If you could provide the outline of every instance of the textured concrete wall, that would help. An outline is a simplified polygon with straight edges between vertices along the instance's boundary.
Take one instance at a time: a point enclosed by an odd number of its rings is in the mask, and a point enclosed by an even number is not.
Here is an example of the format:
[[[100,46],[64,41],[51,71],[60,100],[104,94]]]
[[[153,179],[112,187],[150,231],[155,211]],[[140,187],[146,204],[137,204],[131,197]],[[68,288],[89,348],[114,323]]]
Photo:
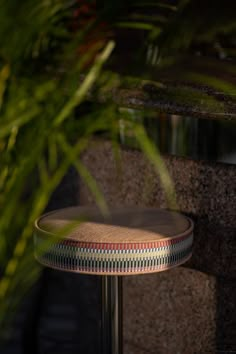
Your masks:
[[[187,159],[172,157],[164,157],[175,186],[178,204],[181,212],[191,216],[195,222],[195,237],[193,257],[186,265],[163,273],[125,278],[124,283],[124,324],[125,354],[144,354],[148,353],[159,354],[184,354],[229,353],[236,352],[236,260],[235,256],[236,252],[236,166],[193,161]],[[152,168],[143,155],[137,151],[125,149],[121,150],[121,160],[118,167],[113,155],[111,144],[105,141],[95,141],[82,158],[98,182],[110,205],[129,205],[136,204],[163,208],[167,207],[164,193],[159,180]],[[85,186],[81,186],[80,193],[80,204],[93,204],[94,200]]]

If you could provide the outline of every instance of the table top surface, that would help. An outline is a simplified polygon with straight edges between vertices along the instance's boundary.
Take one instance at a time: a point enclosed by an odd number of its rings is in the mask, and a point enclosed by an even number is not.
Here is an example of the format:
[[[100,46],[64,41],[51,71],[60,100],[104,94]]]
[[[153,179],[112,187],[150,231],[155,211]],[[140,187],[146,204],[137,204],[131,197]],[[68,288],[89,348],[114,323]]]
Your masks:
[[[192,227],[191,220],[179,213],[160,209],[139,207],[121,207],[112,208],[109,215],[105,217],[101,214],[97,208],[89,207],[73,207],[62,209],[51,212],[41,217],[36,223],[36,227],[38,231],[52,236],[62,233],[61,237],[83,242],[112,243],[116,242],[120,243],[141,242],[154,242],[163,239],[178,237],[189,232]]]

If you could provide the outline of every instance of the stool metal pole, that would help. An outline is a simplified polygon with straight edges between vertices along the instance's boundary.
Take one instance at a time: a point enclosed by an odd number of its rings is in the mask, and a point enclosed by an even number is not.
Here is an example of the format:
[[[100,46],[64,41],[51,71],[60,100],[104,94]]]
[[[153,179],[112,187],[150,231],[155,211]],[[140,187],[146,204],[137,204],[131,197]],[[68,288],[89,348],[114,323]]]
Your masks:
[[[102,276],[102,354],[122,354],[123,352],[122,324],[122,277],[116,276]]]

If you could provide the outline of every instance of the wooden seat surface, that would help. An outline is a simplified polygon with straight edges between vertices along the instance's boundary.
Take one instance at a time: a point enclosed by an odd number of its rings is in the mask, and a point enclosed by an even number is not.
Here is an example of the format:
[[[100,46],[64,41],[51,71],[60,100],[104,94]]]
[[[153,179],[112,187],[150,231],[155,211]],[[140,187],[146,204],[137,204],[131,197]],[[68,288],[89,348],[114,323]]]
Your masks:
[[[182,214],[165,210],[133,206],[134,207],[111,208],[109,216],[104,217],[97,208],[89,207],[75,207],[58,210],[44,215],[35,222],[35,246],[36,256],[40,263],[53,268],[75,272],[94,274],[100,274],[121,275],[151,273],[165,270],[183,263],[191,256],[193,225],[192,221]],[[49,246],[42,252],[44,244]]]

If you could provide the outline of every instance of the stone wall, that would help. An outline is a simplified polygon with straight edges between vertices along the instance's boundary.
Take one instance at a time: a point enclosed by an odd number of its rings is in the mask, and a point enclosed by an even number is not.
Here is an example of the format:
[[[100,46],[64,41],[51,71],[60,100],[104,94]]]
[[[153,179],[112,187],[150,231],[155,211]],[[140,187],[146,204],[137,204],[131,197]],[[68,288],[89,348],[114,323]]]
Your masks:
[[[236,166],[198,161],[193,161],[188,159],[166,156],[164,158],[175,186],[177,199],[180,211],[193,218],[195,222],[195,239],[192,259],[183,267],[176,268],[159,274],[128,277],[124,278],[124,330],[125,354],[178,354],[236,353],[236,238]],[[104,193],[109,205],[143,205],[163,208],[167,207],[165,196],[158,177],[149,163],[140,151],[122,149],[120,162],[115,161],[110,142],[106,141],[96,140],[86,152],[83,157],[84,162],[89,168]],[[80,204],[93,204],[94,200],[85,186],[81,184],[80,191]]]

